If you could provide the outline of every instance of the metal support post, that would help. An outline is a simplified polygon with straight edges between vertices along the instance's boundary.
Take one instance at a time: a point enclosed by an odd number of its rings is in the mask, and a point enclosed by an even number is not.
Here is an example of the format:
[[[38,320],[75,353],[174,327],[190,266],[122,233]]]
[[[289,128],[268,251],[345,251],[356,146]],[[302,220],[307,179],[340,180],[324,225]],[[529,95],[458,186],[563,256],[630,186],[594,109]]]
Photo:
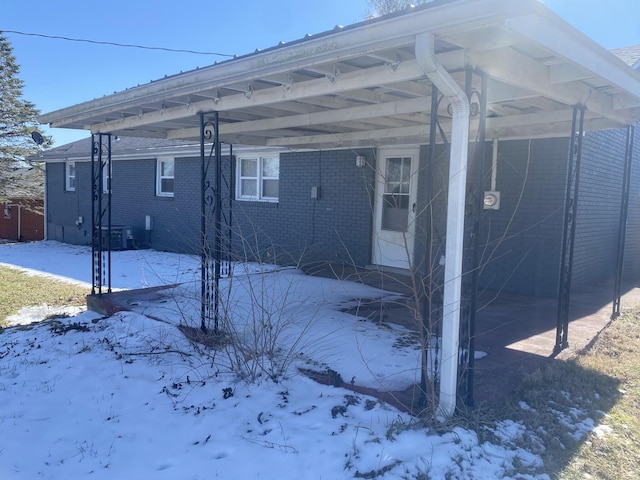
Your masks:
[[[479,96],[479,122],[476,157],[477,166],[475,192],[476,191],[474,224],[472,234],[472,247],[473,251],[471,293],[469,312],[469,351],[467,381],[467,393],[465,402],[467,406],[474,406],[475,350],[475,343],[477,304],[478,280],[480,270],[479,259],[479,252],[480,226],[483,209],[485,152],[487,107],[487,76],[481,71],[481,90]]]
[[[568,322],[571,288],[574,246],[575,233],[576,227],[582,145],[584,129],[584,121],[585,107],[581,105],[576,105],[573,111],[572,130],[568,157],[567,180],[561,257],[557,317],[556,343],[553,351],[554,355],[569,346],[568,339]]]
[[[436,385],[439,366],[438,356],[439,352],[439,335],[440,315],[436,313],[434,294],[436,293],[434,273],[433,246],[433,237],[431,233],[432,226],[430,224],[426,230],[425,266],[426,270],[423,281],[424,286],[421,292],[422,322],[422,337],[424,341],[422,354],[421,383],[421,406],[426,407],[429,400],[428,392],[437,392]],[[432,85],[430,119],[429,142],[430,149],[429,160],[429,178],[434,167],[436,155],[438,119],[439,94],[437,86]],[[431,179],[428,179],[426,197],[429,204],[427,209],[429,221],[431,223],[432,198]],[[430,358],[429,349],[433,349]]]
[[[107,293],[111,292],[111,253],[112,247],[111,243],[112,227],[111,202],[111,134],[93,134],[91,138],[92,142],[91,161],[91,177],[92,181],[91,188],[92,222],[92,295]],[[107,185],[104,184],[106,171]]]
[[[219,288],[221,252],[220,246],[221,184],[221,152],[218,134],[219,128],[219,117],[218,112],[213,112],[213,120],[208,120],[203,112],[200,116],[201,184],[201,326],[202,331],[207,332],[212,324],[214,333],[219,333]],[[213,185],[209,175],[212,161],[215,168]],[[210,240],[213,235],[213,249]],[[212,226],[214,231],[209,231]]]
[[[611,319],[617,318],[620,314],[622,280],[623,274],[624,256],[628,211],[630,185],[631,169],[633,154],[635,127],[629,125],[627,129],[625,159],[622,187],[619,225],[616,264],[616,268],[614,278],[614,292],[613,309]]]

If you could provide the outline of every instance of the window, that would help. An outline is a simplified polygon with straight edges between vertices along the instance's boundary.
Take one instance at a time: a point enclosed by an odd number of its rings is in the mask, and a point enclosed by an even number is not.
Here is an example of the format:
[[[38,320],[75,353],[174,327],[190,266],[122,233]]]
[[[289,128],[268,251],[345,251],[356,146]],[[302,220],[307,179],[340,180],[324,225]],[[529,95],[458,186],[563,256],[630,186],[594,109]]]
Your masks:
[[[75,191],[76,181],[76,173],[75,162],[67,162],[65,168],[65,189],[68,191]]]
[[[102,179],[103,193],[110,194],[112,188],[111,184],[112,178],[112,167],[109,172],[108,162],[104,162],[102,169]],[[113,164],[110,165],[113,167]]]
[[[157,176],[156,192],[158,196],[163,196],[174,197],[174,159],[158,159],[157,164]]]
[[[237,199],[242,200],[251,200],[258,201],[277,202],[279,197],[279,158],[271,156],[254,156],[256,157],[239,158],[237,165]]]

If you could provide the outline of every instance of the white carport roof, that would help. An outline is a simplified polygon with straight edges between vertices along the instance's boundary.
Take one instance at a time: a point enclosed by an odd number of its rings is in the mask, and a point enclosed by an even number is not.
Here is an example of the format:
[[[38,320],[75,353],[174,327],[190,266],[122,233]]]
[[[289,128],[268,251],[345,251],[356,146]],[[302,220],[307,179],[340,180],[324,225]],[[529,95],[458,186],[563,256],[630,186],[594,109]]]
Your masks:
[[[173,139],[199,139],[199,112],[220,111],[220,139],[226,143],[299,149],[428,143],[432,86],[415,57],[416,36],[428,32],[434,35],[437,59],[464,89],[465,67],[471,67],[488,75],[488,104],[487,137],[499,139],[563,136],[570,134],[573,105],[580,104],[586,107],[585,130],[616,128],[635,123],[640,119],[640,73],[572,27],[536,0],[453,0],[433,2],[395,14],[348,26],[173,76],[40,116],[40,121],[54,127],[86,129],[94,133]],[[446,130],[451,117],[443,101],[438,120]]]

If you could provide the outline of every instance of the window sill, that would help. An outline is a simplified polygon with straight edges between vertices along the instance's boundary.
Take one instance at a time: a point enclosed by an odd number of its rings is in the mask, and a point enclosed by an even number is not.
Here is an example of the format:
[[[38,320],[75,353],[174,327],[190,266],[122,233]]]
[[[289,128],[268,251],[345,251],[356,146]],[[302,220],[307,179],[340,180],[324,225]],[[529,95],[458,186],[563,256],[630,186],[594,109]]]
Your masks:
[[[247,202],[265,204],[277,204],[279,203],[279,199],[265,199],[243,198],[237,198],[234,200],[241,202]]]

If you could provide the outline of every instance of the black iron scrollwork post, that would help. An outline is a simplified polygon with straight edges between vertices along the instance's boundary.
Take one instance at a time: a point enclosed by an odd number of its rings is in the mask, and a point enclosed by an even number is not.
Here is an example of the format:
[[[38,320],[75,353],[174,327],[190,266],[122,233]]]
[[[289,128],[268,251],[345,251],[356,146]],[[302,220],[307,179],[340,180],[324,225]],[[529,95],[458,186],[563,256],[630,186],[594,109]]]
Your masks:
[[[480,92],[475,91],[469,95],[473,113],[473,97],[477,95],[478,103],[477,112],[479,119],[477,145],[474,158],[476,165],[475,198],[471,199],[475,202],[473,210],[473,224],[470,241],[472,254],[471,265],[471,278],[468,327],[468,355],[466,395],[465,402],[467,406],[474,406],[475,357],[476,317],[478,306],[478,291],[479,275],[481,267],[479,263],[480,259],[480,231],[483,203],[485,154],[487,107],[487,75],[483,72],[479,72],[481,79]]]
[[[475,169],[475,178],[470,176],[466,196],[466,213],[464,247],[465,252],[460,322],[460,347],[458,369],[458,404],[470,406],[474,405],[475,347],[478,277],[480,271],[479,260],[479,245],[481,217],[483,209],[484,175],[486,124],[486,75],[482,72],[475,72],[471,68],[467,68],[465,82],[465,93],[470,103],[470,117],[478,119],[478,130],[473,154],[469,154],[469,169]],[[479,74],[481,81],[480,91],[473,88],[475,74]]]
[[[213,120],[206,119],[204,113],[200,113],[201,139],[201,260],[201,330],[206,331],[213,325],[214,334],[219,332],[219,284],[221,273],[222,250],[221,227],[222,210],[221,195],[221,150],[218,133],[219,129],[219,117],[218,112],[213,112]],[[215,168],[213,184],[210,176],[210,168],[212,163]],[[211,245],[211,237],[213,237],[213,249]]]
[[[91,160],[91,177],[92,181],[91,190],[92,216],[92,295],[107,293],[111,292],[111,230],[112,226],[110,173],[111,169],[111,134],[93,134],[91,139],[92,143]],[[107,172],[107,183],[105,186],[105,172]]]

